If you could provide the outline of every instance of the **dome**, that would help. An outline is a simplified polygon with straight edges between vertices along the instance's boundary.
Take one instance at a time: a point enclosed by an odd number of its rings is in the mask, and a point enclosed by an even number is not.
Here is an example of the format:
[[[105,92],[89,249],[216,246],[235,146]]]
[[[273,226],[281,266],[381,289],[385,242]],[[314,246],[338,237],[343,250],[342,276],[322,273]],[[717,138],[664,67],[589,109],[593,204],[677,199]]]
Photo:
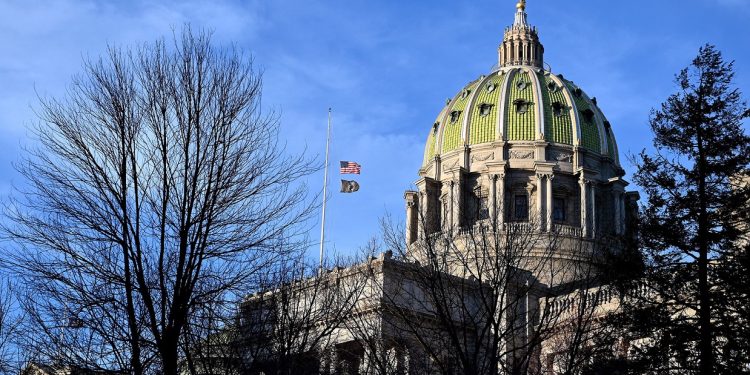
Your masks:
[[[438,157],[461,150],[481,149],[491,143],[528,144],[546,142],[553,148],[569,151],[581,149],[593,156],[601,156],[603,161],[609,161],[615,170],[620,167],[616,141],[609,122],[598,106],[596,98],[589,96],[573,82],[544,68],[542,47],[535,28],[526,23],[525,2],[518,2],[515,24],[506,29],[503,41],[498,49],[499,63],[497,68],[487,75],[483,75],[463,87],[454,97],[449,99],[428,132],[424,155],[423,167],[427,167]],[[508,160],[509,156],[504,154],[499,159]]]
[[[595,98],[588,95],[574,82],[551,70],[544,62],[544,49],[536,29],[527,23],[526,2],[522,0],[517,4],[514,23],[505,29],[502,41],[498,47],[498,63],[496,68],[466,85],[447,101],[428,131],[422,164],[414,190],[405,192],[407,243],[411,244],[441,236],[473,232],[482,228],[525,228],[541,236],[562,236],[570,241],[556,249],[555,264],[569,264],[573,267],[591,256],[586,254],[600,240],[613,244],[612,238],[621,238],[631,232],[629,224],[635,216],[638,194],[624,190],[628,185],[620,164],[616,141],[611,127]],[[570,276],[570,282],[578,276]]]
[[[512,143],[524,143],[544,141],[556,146],[571,148],[580,147],[594,154],[608,158],[619,166],[619,160],[616,142],[610,124],[598,106],[596,99],[589,96],[573,82],[565,79],[561,74],[555,74],[538,68],[518,66],[499,69],[468,84],[447,102],[429,132],[425,149],[424,164],[431,162],[436,156],[458,150],[500,141]]]

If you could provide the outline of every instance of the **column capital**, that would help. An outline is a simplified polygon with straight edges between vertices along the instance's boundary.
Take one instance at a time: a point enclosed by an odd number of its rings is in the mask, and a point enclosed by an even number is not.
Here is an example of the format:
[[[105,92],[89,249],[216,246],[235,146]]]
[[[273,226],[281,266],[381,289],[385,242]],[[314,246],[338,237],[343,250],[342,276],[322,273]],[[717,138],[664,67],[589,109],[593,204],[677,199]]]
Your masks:
[[[491,181],[496,181],[500,179],[504,179],[505,177],[505,172],[495,172],[488,174],[488,176]]]
[[[582,186],[588,186],[593,184],[595,182],[592,179],[583,177],[583,175],[582,174],[579,178],[579,184]]]
[[[537,179],[541,179],[546,178],[549,180],[551,180],[554,178],[554,174],[550,171],[538,171],[534,174],[536,174]]]
[[[486,168],[486,172],[490,174],[505,174],[507,170],[508,162],[504,161],[493,161],[485,163]]]

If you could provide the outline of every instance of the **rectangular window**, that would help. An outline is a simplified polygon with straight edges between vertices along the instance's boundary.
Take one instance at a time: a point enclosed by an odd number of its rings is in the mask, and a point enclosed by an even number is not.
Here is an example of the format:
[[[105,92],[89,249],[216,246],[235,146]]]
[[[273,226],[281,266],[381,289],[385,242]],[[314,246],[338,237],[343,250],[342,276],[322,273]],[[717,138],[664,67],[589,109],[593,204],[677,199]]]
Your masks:
[[[528,196],[524,194],[515,195],[514,202],[514,215],[516,220],[528,220]]]
[[[562,198],[553,198],[553,220],[556,222],[565,222],[566,218],[565,200]]]

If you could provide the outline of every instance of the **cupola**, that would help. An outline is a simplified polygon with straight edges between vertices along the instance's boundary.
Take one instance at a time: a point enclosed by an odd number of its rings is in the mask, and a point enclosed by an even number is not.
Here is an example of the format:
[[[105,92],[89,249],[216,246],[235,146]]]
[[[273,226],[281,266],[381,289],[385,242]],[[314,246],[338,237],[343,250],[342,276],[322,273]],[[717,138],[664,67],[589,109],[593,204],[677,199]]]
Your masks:
[[[517,9],[513,25],[505,29],[503,40],[498,49],[499,67],[516,66],[530,66],[542,68],[544,63],[543,56],[544,49],[539,40],[536,28],[529,25],[527,21],[526,4],[526,0],[520,0],[516,6]]]

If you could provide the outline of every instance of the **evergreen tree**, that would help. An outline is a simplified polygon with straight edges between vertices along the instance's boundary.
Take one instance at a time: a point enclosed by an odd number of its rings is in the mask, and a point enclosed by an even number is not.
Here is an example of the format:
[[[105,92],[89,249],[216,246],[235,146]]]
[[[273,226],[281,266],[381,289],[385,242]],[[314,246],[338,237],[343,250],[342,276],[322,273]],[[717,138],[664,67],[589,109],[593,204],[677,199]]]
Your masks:
[[[749,188],[746,177],[750,158],[750,138],[743,132],[743,120],[750,117],[750,111],[739,90],[733,87],[733,63],[724,61],[720,52],[712,45],[704,45],[692,64],[675,76],[679,90],[651,114],[650,123],[654,136],[654,152],[642,151],[636,161],[638,169],[634,179],[648,196],[640,223],[641,244],[646,260],[645,274],[638,292],[625,307],[633,338],[651,338],[632,342],[630,350],[650,372],[659,373],[670,370],[682,373],[709,374],[737,374],[750,372],[747,341],[748,267],[746,242]]]

